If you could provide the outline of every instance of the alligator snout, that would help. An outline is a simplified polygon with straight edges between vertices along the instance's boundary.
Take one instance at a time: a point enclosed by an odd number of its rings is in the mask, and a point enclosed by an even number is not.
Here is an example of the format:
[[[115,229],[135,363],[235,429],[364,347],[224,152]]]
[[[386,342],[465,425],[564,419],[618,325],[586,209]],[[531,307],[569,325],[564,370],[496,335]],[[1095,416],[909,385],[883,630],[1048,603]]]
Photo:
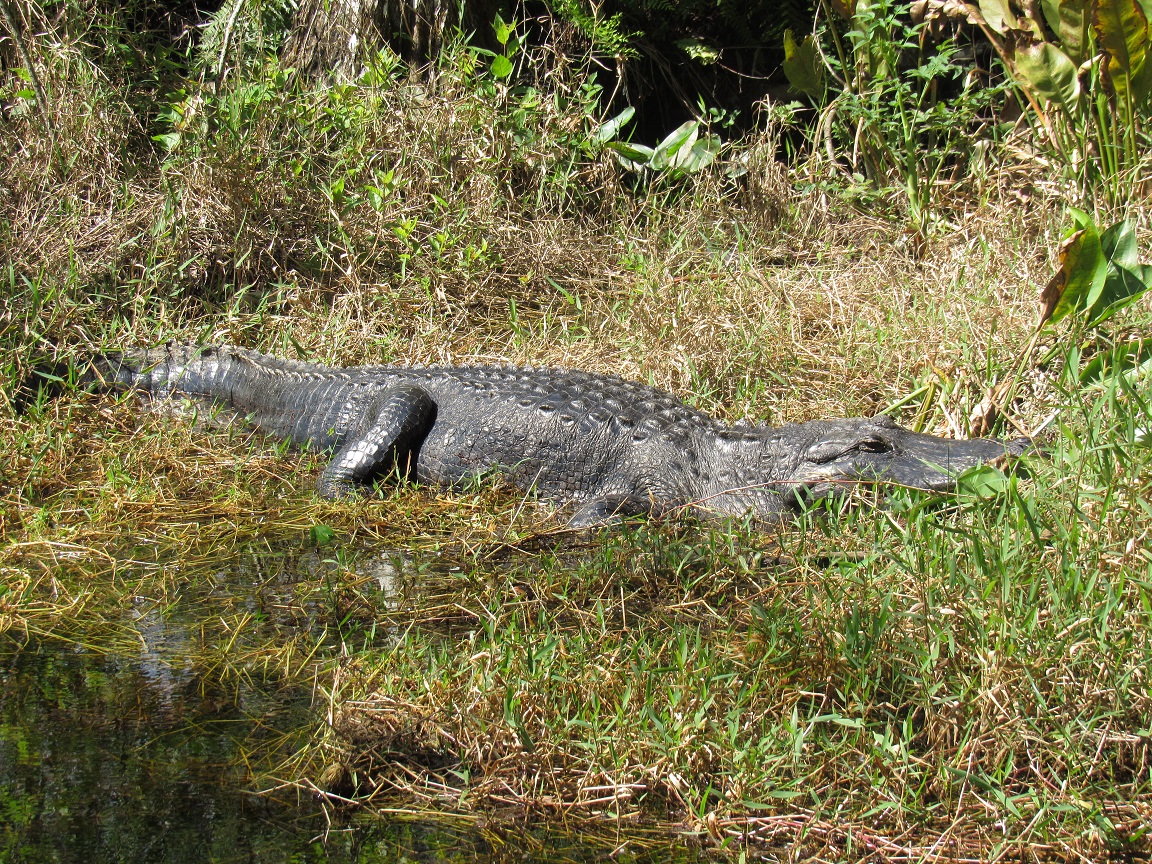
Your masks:
[[[1023,454],[1032,447],[1032,440],[1024,437],[1009,441],[992,438],[953,440],[914,432],[901,428],[890,417],[882,416],[877,418],[837,421],[814,421],[801,427],[812,433],[811,441],[792,479],[805,489],[805,497],[818,497],[840,487],[863,482],[879,482],[932,491],[947,491],[954,488],[957,476],[974,467],[985,464],[998,464]]]

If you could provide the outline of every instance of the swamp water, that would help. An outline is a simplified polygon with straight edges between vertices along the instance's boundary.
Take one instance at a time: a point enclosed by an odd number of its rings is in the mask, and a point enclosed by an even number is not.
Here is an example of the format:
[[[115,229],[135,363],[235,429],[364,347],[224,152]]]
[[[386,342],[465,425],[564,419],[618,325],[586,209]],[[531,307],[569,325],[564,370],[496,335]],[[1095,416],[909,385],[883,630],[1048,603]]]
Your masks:
[[[262,546],[196,565],[211,565],[205,573],[183,573],[174,585],[160,564],[146,566],[134,585],[161,597],[126,594],[120,619],[74,634],[19,641],[0,635],[0,862],[228,862],[589,861],[606,859],[617,844],[623,846],[613,860],[694,861],[700,856],[665,833],[620,835],[609,829],[593,835],[502,826],[479,829],[470,821],[444,822],[325,813],[315,800],[288,787],[270,794],[254,794],[252,776],[283,762],[305,742],[320,719],[311,681],[251,673],[253,661],[270,641],[302,637],[322,646],[310,657],[319,662],[336,650],[331,612],[324,611],[321,556],[298,546],[286,553]],[[395,590],[396,569],[378,557],[360,572],[383,593]],[[223,640],[232,658],[248,656],[240,675],[219,660]],[[122,587],[135,581],[120,572],[116,581]]]

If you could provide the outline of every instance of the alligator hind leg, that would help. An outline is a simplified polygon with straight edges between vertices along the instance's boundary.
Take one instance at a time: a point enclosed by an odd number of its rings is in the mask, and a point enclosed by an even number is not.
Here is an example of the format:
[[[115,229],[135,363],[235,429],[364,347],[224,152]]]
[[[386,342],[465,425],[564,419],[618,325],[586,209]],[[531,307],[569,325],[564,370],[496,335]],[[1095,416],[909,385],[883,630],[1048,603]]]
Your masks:
[[[374,477],[396,470],[403,478],[412,475],[420,448],[436,417],[436,405],[426,391],[414,386],[392,388],[380,394],[375,410],[366,412],[365,421],[359,428],[350,433],[320,477],[317,486],[317,493],[327,499],[344,499],[354,497]]]

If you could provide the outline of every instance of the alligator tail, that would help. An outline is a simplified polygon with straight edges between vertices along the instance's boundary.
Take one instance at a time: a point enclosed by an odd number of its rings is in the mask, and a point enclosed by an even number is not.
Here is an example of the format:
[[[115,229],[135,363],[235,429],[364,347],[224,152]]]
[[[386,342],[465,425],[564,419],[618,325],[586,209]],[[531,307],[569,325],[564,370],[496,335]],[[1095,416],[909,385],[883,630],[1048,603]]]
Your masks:
[[[162,348],[127,351],[105,351],[94,353],[83,361],[47,360],[35,364],[31,371],[15,389],[12,402],[15,415],[24,414],[32,405],[55,398],[71,388],[107,392],[131,390],[160,395],[169,393],[174,389],[188,364],[207,352],[203,349],[180,345],[170,345]]]

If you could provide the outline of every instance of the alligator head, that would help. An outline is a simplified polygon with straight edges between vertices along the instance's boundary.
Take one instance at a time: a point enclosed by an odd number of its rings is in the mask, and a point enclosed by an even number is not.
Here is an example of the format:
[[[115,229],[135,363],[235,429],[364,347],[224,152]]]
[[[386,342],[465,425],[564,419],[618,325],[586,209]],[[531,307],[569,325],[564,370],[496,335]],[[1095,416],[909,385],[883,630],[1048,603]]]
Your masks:
[[[1022,454],[1032,443],[1025,437],[1009,442],[991,438],[951,440],[913,432],[900,427],[890,417],[879,415],[873,418],[810,422],[793,427],[797,438],[805,442],[804,448],[783,479],[785,502],[794,506],[801,502],[825,497],[858,483],[880,482],[919,489],[941,491],[953,488],[957,475],[975,466]]]

